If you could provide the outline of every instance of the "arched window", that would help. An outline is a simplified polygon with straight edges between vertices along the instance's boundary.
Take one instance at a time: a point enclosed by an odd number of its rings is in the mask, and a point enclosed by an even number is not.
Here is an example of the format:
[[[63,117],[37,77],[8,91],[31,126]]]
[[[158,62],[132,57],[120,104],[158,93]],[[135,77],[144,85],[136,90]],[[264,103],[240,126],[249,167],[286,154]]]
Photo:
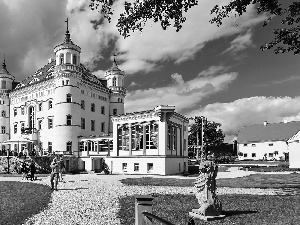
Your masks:
[[[71,115],[67,115],[66,118],[66,123],[67,125],[71,125],[72,123],[72,116]]]
[[[6,112],[3,110],[1,113],[1,115],[2,117],[6,117]]]
[[[60,54],[60,64],[64,64],[64,54]]]
[[[74,65],[77,65],[77,59],[76,55],[73,55],[73,57],[72,61]]]
[[[113,84],[111,85],[116,86],[116,77],[114,77],[113,80]]]
[[[52,101],[50,99],[49,103],[49,107],[47,108],[51,109],[52,107]]]
[[[66,97],[66,102],[71,102],[72,100],[72,95],[71,94],[67,94]]]

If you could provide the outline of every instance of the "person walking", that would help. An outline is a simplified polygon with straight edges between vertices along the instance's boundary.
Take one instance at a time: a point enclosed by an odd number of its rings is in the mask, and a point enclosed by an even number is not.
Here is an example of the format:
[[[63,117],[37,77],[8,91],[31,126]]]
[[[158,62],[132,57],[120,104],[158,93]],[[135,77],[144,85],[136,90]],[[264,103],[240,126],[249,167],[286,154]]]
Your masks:
[[[27,166],[25,162],[23,161],[21,168],[22,178],[22,180],[26,179],[27,173]]]
[[[35,176],[36,169],[34,161],[33,160],[29,166],[30,173],[30,177],[31,181],[34,181],[35,179],[34,174]]]
[[[50,179],[51,186],[51,190],[57,190],[55,191],[59,190],[57,188],[58,181],[59,171],[59,165],[56,158],[54,158],[50,166],[51,170]]]
[[[59,182],[64,182],[63,177],[63,172],[65,172],[65,166],[63,158],[61,158],[59,164]]]

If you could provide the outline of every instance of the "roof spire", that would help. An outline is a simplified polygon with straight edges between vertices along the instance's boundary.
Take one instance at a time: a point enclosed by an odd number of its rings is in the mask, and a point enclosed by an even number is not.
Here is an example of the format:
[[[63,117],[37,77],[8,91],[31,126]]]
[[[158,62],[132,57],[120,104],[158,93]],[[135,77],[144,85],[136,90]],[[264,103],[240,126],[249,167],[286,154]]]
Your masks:
[[[6,69],[5,58],[5,52],[4,54],[4,58],[2,66],[3,69]]]
[[[71,42],[70,35],[68,28],[68,17],[66,21],[65,21],[67,24],[67,28],[65,36],[65,43],[70,43]]]
[[[116,59],[117,53],[114,53],[113,58],[114,56],[114,65],[113,66],[117,67],[117,64]]]

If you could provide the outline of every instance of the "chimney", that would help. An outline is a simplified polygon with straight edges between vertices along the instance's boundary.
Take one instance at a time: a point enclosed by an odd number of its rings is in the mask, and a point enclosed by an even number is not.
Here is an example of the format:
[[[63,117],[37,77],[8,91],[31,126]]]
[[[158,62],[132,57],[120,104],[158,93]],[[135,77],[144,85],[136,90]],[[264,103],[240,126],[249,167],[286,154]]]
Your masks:
[[[264,126],[267,126],[268,122],[266,121],[264,121]]]

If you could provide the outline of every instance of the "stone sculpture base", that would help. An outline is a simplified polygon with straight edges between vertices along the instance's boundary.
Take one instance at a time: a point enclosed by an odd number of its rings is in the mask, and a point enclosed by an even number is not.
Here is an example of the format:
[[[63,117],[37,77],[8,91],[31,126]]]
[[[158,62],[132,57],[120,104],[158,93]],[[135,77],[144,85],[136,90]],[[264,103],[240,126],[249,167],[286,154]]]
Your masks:
[[[219,220],[225,218],[225,215],[208,216],[205,216],[201,214],[198,214],[196,211],[195,213],[193,208],[193,212],[190,212],[189,211],[189,216],[190,216],[196,219],[199,219],[207,221]],[[199,210],[197,209],[195,209],[195,210]]]

